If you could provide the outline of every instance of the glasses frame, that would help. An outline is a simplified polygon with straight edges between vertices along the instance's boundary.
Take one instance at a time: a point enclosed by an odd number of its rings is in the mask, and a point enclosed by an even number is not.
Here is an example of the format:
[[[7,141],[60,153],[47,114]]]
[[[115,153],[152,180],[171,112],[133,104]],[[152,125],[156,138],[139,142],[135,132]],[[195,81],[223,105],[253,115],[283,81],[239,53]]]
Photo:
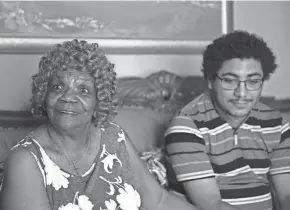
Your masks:
[[[262,86],[264,82],[264,79],[256,79],[254,80],[261,81],[261,83],[259,87],[255,89],[249,89],[248,86],[247,81],[251,81],[249,80],[244,80],[244,81],[237,79],[233,79],[237,81],[238,81],[238,82],[235,88],[225,88],[223,84],[226,84],[224,83],[225,79],[226,78],[221,78],[220,76],[216,75],[216,76],[221,82],[221,87],[226,90],[234,90],[238,88],[242,82],[243,83],[244,83],[247,90],[250,91],[255,91],[261,89]]]

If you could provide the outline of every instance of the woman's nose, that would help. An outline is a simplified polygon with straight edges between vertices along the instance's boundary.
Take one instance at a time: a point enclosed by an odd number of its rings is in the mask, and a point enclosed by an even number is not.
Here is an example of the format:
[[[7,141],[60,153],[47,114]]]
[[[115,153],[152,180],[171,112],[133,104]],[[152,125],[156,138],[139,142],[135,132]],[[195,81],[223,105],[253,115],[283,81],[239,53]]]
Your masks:
[[[64,91],[60,98],[60,100],[61,100],[67,103],[75,103],[77,102],[76,93],[72,90],[69,88],[68,89]]]

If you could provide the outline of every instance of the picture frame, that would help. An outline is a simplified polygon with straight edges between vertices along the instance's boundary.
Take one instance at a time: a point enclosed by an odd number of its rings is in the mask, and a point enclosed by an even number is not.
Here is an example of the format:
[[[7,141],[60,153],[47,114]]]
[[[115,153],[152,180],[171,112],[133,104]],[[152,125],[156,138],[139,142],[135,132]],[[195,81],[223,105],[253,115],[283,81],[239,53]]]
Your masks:
[[[0,1],[0,53],[35,54],[44,53],[55,44],[75,38],[84,39],[90,42],[98,43],[106,53],[111,54],[200,54],[213,39],[221,35],[229,32],[233,30],[233,1],[222,0],[216,1],[201,0],[201,1],[180,0],[178,1],[91,1],[87,2],[83,1],[52,1],[48,2],[40,1]]]

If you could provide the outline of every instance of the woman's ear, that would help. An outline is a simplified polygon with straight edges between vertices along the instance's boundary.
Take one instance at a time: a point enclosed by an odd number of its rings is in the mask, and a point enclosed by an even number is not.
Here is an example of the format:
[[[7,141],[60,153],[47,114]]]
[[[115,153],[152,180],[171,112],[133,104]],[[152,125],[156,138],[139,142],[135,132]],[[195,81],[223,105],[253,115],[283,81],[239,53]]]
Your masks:
[[[95,110],[93,114],[93,118],[96,119],[97,119],[97,111],[95,107]]]

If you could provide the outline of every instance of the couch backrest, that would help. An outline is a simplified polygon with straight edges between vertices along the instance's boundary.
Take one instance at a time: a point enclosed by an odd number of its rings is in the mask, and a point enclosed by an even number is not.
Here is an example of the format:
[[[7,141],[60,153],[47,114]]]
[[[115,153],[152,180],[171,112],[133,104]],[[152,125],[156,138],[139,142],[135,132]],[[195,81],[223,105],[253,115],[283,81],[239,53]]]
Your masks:
[[[205,90],[205,86],[202,77],[182,77],[164,70],[161,70],[144,78],[138,77],[130,77],[120,78],[117,80],[118,92],[121,104],[117,116],[114,121],[123,127],[127,132],[137,149],[141,152],[163,144],[163,133],[167,124],[176,111],[190,100]],[[28,111],[0,111],[0,163],[4,160],[9,150],[20,140],[39,125],[45,122],[45,119],[32,117]]]
[[[168,123],[177,110],[194,98],[206,90],[206,86],[202,77],[194,76],[182,77],[164,70],[159,71],[159,72],[152,74],[145,78],[135,77],[122,78],[118,80],[118,93],[122,103],[115,121],[125,129],[139,152],[150,150],[163,145],[163,135]]]
[[[202,77],[192,76],[182,77],[168,71],[162,70],[143,78],[139,77],[131,77],[119,78],[117,81],[118,93],[121,103],[117,117],[113,120],[123,127],[127,132],[138,151],[141,152],[163,145],[163,134],[166,127],[170,120],[177,110],[186,104],[191,100],[206,90],[206,85]],[[4,160],[10,148],[39,125],[45,123],[45,119],[37,119],[33,117],[26,111],[16,112],[0,111],[0,163]],[[290,112],[290,100],[277,101],[273,98],[261,98],[262,101],[283,112]],[[287,117],[289,114],[283,114]]]

